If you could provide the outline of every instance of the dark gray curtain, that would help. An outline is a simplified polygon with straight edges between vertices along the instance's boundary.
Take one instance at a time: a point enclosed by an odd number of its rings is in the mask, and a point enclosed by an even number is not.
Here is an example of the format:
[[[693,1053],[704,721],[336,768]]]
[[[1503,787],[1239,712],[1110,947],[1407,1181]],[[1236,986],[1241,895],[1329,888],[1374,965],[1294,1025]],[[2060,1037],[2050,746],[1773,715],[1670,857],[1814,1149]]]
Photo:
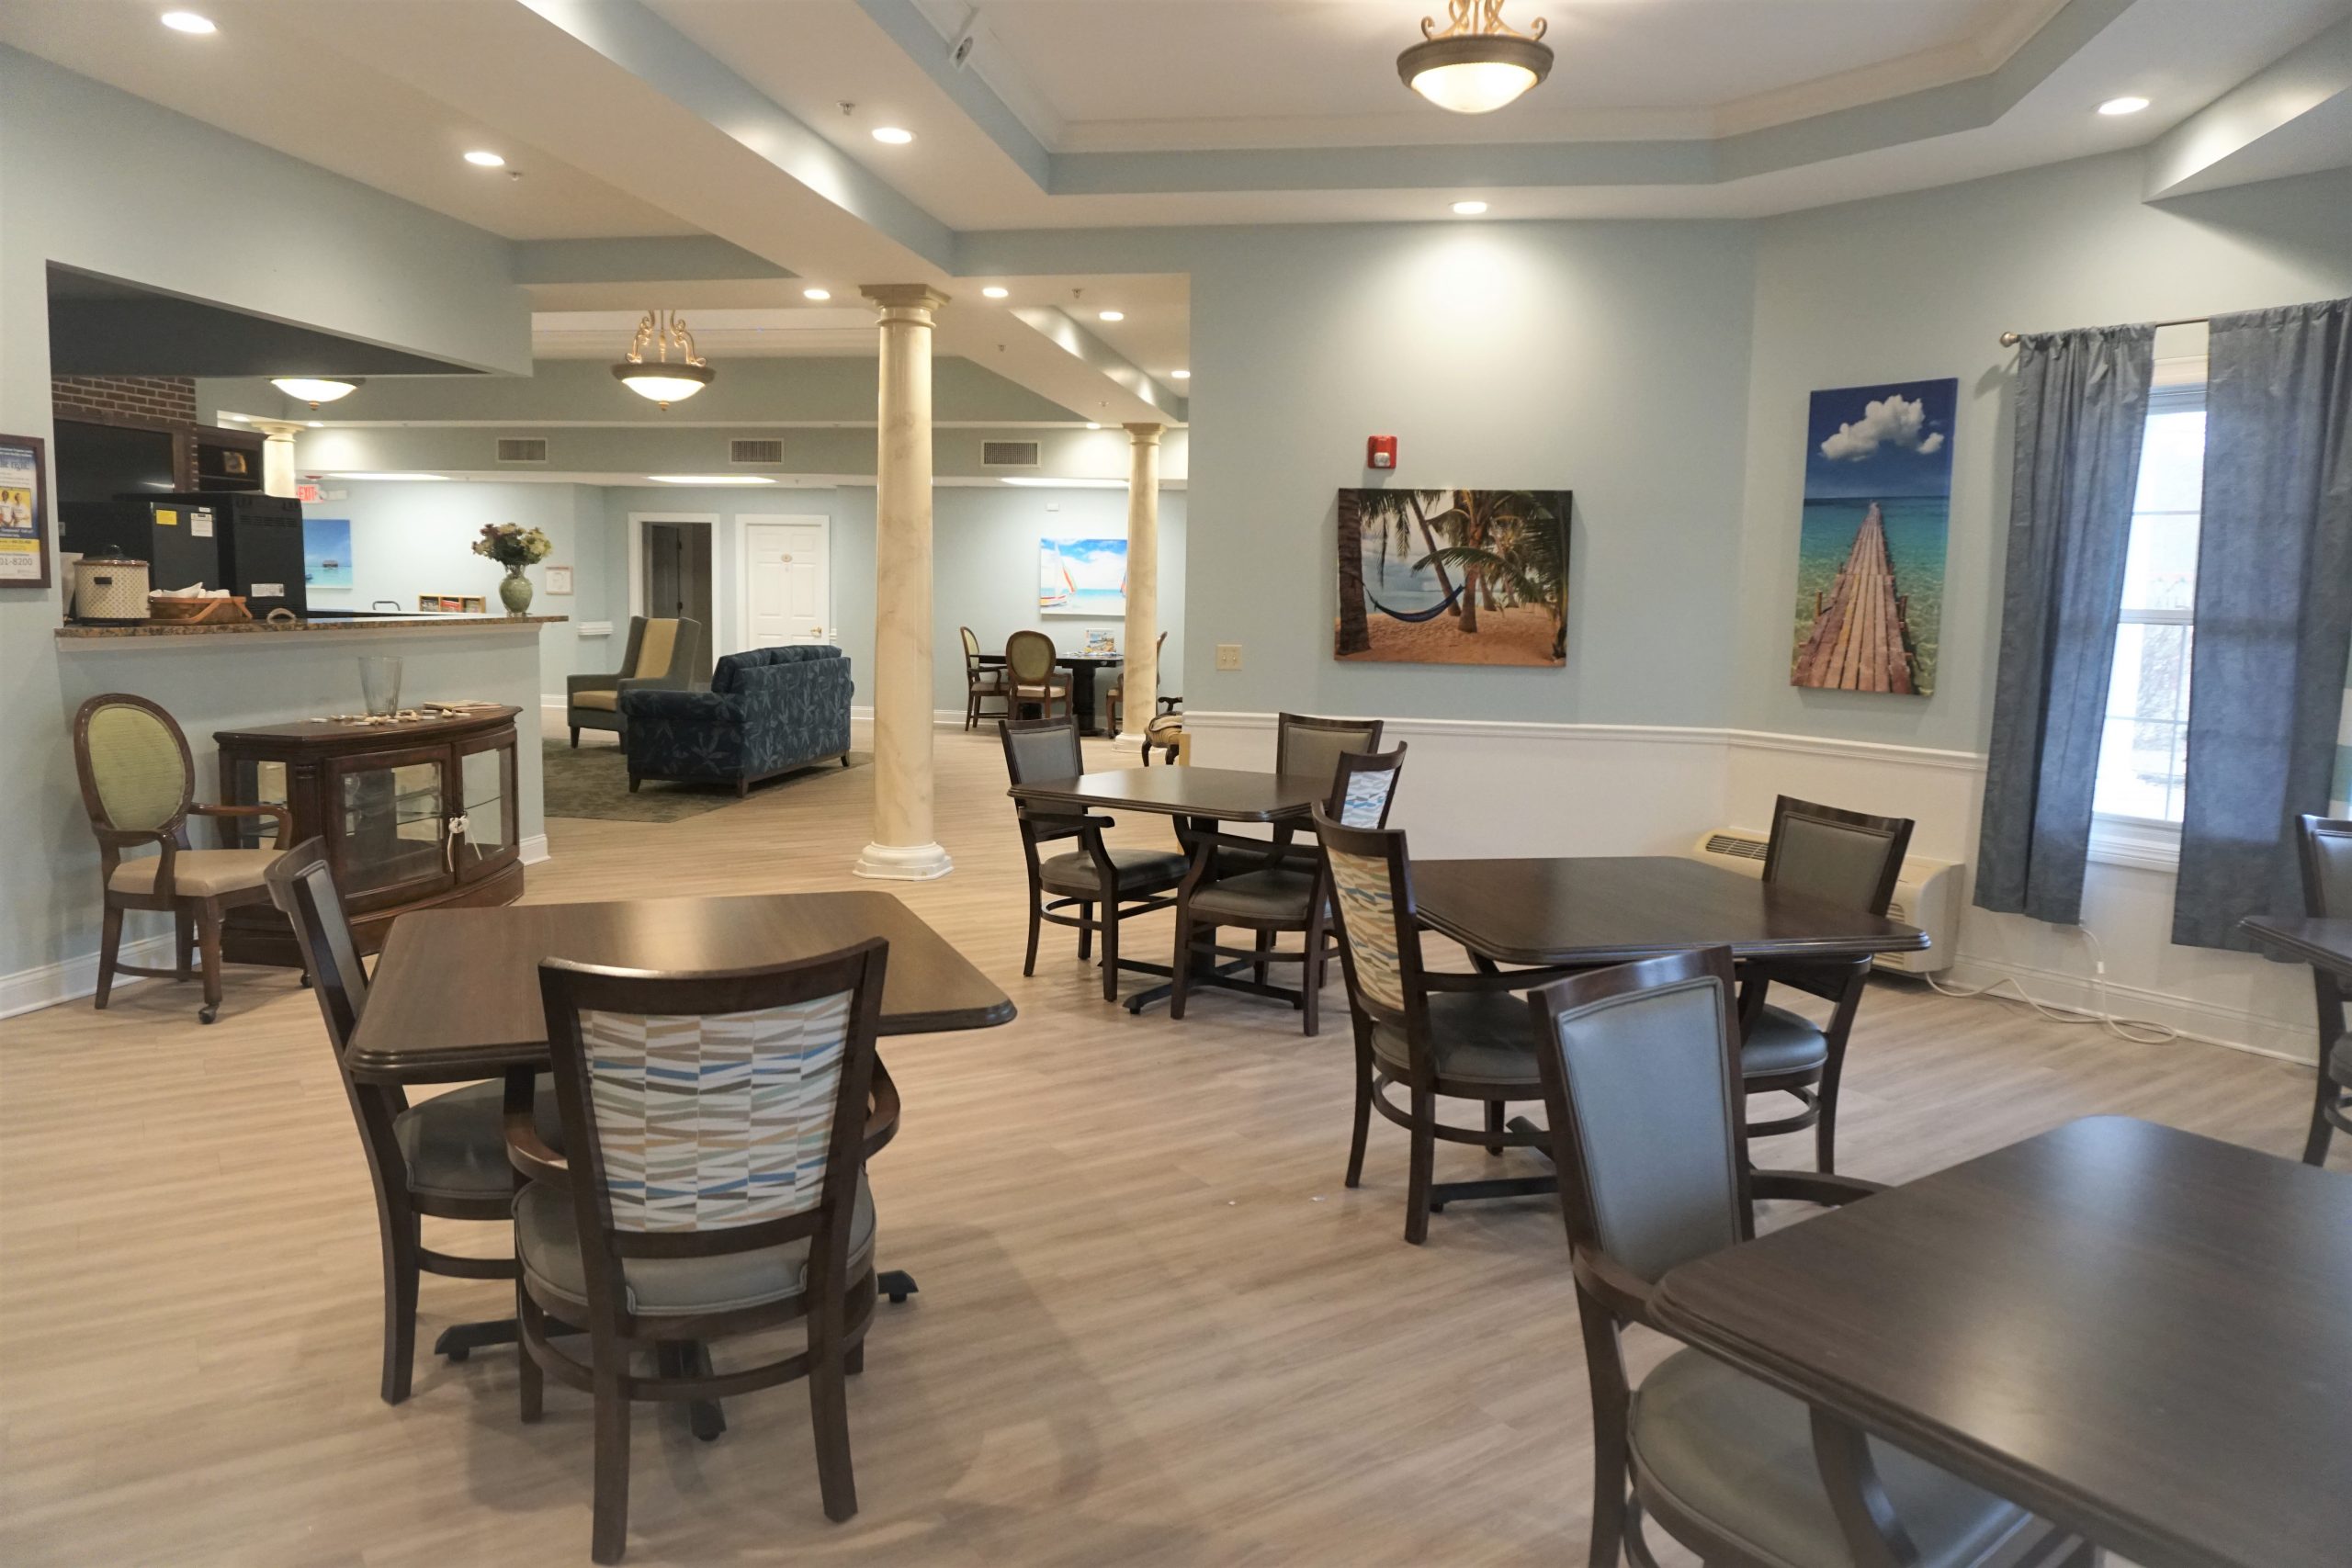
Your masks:
[[[1982,908],[2072,925],[2079,917],[2097,771],[2152,371],[2154,328],[2128,326],[2028,336],[2019,350],[2006,581],[1975,901]]]
[[[2352,300],[2343,299],[2213,318],[2209,350],[2206,441],[2187,757],[2186,808],[2172,940],[2185,945],[2256,950],[2238,926],[2248,914],[2301,911],[2293,818],[2327,807],[2347,655],[2352,652]]]

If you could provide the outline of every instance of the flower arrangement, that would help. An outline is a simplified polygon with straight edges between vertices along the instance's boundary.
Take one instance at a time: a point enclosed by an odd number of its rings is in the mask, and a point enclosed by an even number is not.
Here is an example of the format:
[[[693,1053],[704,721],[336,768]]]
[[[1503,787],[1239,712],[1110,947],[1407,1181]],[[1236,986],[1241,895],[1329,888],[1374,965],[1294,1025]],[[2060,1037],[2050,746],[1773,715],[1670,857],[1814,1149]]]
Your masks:
[[[552,541],[537,526],[525,530],[518,524],[486,524],[471,546],[472,552],[512,569],[536,564],[545,559],[553,550]]]

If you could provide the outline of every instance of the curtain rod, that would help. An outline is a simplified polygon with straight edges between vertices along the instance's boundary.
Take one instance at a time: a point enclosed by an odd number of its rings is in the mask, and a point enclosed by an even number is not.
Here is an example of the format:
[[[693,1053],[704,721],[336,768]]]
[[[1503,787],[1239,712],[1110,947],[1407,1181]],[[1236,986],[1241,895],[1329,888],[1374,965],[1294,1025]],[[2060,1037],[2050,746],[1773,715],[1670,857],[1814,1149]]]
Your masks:
[[[2168,327],[2191,324],[2202,324],[2210,321],[2210,316],[2176,319],[2151,323],[2153,328],[2160,329]],[[2022,334],[2015,331],[2006,331],[1999,335],[1999,344],[2005,347],[2013,347],[2022,341]]]

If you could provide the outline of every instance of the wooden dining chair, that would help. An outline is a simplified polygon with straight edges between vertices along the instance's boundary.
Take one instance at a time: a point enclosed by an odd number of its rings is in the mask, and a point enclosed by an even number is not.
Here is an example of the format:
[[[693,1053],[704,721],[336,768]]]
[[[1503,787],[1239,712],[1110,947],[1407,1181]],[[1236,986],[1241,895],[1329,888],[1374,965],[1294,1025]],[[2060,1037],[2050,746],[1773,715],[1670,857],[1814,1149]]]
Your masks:
[[[366,1008],[368,984],[322,840],[313,838],[287,852],[267,872],[267,894],[287,918],[322,1015],[339,1078],[356,1124],[374,1189],[382,1250],[384,1324],[380,1396],[386,1404],[399,1404],[411,1395],[420,1274],[468,1279],[516,1279],[514,1258],[447,1255],[422,1244],[420,1216],[510,1224],[515,1182],[505,1154],[501,1082],[475,1083],[411,1105],[400,1087],[359,1081],[346,1068],[345,1055]],[[540,1076],[534,1103],[544,1138],[562,1146],[548,1078]],[[476,1345],[499,1342],[509,1335],[474,1331],[446,1336],[441,1348],[460,1360]]]
[[[978,640],[968,626],[959,627],[967,686],[967,701],[965,728],[968,732],[975,728],[982,717],[1012,717],[1005,671],[983,665]],[[1006,705],[997,714],[984,714],[981,704],[987,700],[1002,701]]]
[[[89,698],[76,710],[72,739],[82,800],[100,852],[102,930],[93,1007],[105,1010],[117,975],[178,980],[193,978],[192,955],[201,964],[202,1001],[198,1017],[204,1025],[215,1022],[222,998],[222,921],[227,910],[267,900],[266,872],[290,842],[291,815],[284,805],[215,805],[195,801],[194,761],[187,739],[171,714],[149,700],[127,694],[107,694]],[[175,923],[175,968],[164,969],[122,964],[119,955],[126,911],[168,912]],[[261,818],[276,819],[275,847],[245,849],[233,823]],[[192,847],[187,825],[192,816],[216,821],[221,847],[202,851]],[[124,849],[155,844],[157,854],[125,859]]]
[[[2352,1000],[2343,981],[2331,971],[2313,966],[2319,1050],[2315,1097],[2303,1159],[2310,1166],[2324,1166],[2334,1132],[2352,1133],[2352,1028],[2347,1028],[2346,1007]],[[2352,819],[2332,819],[2308,813],[2299,819],[2301,862],[2306,914],[2316,919],[2352,919]]]
[[[1123,920],[1171,907],[1191,859],[1182,847],[1161,850],[1105,846],[1102,832],[1115,824],[1110,817],[1015,802],[1028,885],[1028,938],[1023,975],[1033,976],[1043,922],[1076,928],[1080,960],[1090,960],[1095,933],[1102,934],[1103,999],[1116,1000],[1121,967],[1162,974],[1157,966],[1121,960],[1118,931]],[[999,727],[1012,784],[1074,777],[1085,771],[1076,721],[1068,716],[1007,721]],[[1051,853],[1046,847],[1074,839],[1077,848]]]
[[[1124,666],[1119,678],[1107,688],[1105,694],[1105,713],[1108,730],[1114,735],[1119,732],[1123,716],[1126,680],[1126,673]],[[1156,699],[1159,676],[1159,656],[1163,654],[1168,633],[1159,633],[1155,645],[1155,660],[1154,669]],[[1159,705],[1156,701],[1153,714],[1147,714],[1147,722],[1157,714]]]
[[[1751,962],[1741,965],[1742,1069],[1748,1094],[1785,1093],[1799,1102],[1796,1113],[1748,1127],[1750,1138],[1815,1129],[1817,1168],[1833,1172],[1838,1095],[1848,1042],[1872,965],[1865,959],[1816,964],[1792,961]],[[1776,803],[1763,874],[1765,882],[1884,918],[1889,908],[1914,827],[1912,819],[1876,817],[1782,796]],[[1829,1021],[1820,1025],[1790,1010],[1768,1004],[1769,989],[1777,983],[1831,1002]]]
[[[1428,1215],[1453,1201],[1549,1193],[1550,1176],[1436,1184],[1432,1181],[1436,1141],[1480,1145],[1498,1156],[1507,1146],[1541,1146],[1543,1129],[1507,1124],[1506,1103],[1541,1098],[1523,1002],[1504,990],[1433,988],[1423,968],[1406,838],[1401,830],[1346,827],[1318,805],[1311,818],[1333,891],[1332,906],[1355,1033],[1356,1083],[1352,1140],[1344,1185],[1359,1186],[1373,1110],[1410,1133],[1406,1240],[1418,1246],[1426,1239]],[[1440,1098],[1477,1100],[1486,1107],[1484,1130],[1458,1128],[1436,1120]],[[1381,1091],[1397,1084],[1408,1090],[1409,1109],[1399,1109]]]
[[[1378,751],[1385,721],[1378,719],[1326,718],[1284,712],[1278,714],[1275,772],[1282,775],[1299,774],[1319,779],[1334,777],[1340,757],[1351,752],[1369,753]],[[1234,835],[1218,852],[1216,875],[1229,876],[1281,866],[1295,868],[1315,859],[1314,846],[1295,842],[1297,828],[1288,823],[1276,825],[1270,840],[1259,840]]]
[[[508,1157],[529,1180],[512,1201],[521,1284],[522,1419],[540,1419],[545,1375],[594,1397],[594,1561],[619,1562],[627,1540],[631,1410],[638,1400],[701,1404],[807,1378],[825,1515],[844,1521],[857,1512],[847,1417],[846,1376],[857,1371],[876,1300],[875,1211],[863,1164],[888,944],[877,938],[824,957],[751,970],[665,975],[550,960],[540,964],[541,991],[567,1157],[545,1144],[529,1114],[508,1115]],[[723,1372],[712,1365],[711,1343],[798,1322],[806,1343],[778,1358]],[[587,1327],[586,1360],[549,1334],[550,1321]],[[634,1370],[631,1353],[651,1350],[657,1366],[650,1377]],[[715,1419],[696,1435],[718,1436]]]
[[[1258,984],[1266,984],[1266,965],[1274,962],[1300,964],[1302,1031],[1310,1037],[1319,1033],[1319,997],[1338,940],[1330,931],[1329,871],[1319,855],[1296,851],[1283,864],[1212,880],[1211,857],[1197,856],[1179,892],[1170,1017],[1183,1018],[1191,972],[1196,964],[1214,967],[1219,958],[1245,958],[1254,962]],[[1408,747],[1386,753],[1340,753],[1327,813],[1345,827],[1385,829]],[[1216,946],[1216,931],[1225,925],[1254,932],[1251,949]],[[1211,834],[1217,846],[1259,850],[1264,841]],[[1276,951],[1273,939],[1291,932],[1303,935],[1303,945],[1295,953]]]
[[[1006,643],[1005,673],[1009,695],[1008,709],[1016,718],[1025,705],[1036,705],[1041,717],[1051,718],[1057,705],[1064,715],[1072,713],[1070,675],[1057,670],[1057,652],[1050,637],[1032,629],[1014,632]]]

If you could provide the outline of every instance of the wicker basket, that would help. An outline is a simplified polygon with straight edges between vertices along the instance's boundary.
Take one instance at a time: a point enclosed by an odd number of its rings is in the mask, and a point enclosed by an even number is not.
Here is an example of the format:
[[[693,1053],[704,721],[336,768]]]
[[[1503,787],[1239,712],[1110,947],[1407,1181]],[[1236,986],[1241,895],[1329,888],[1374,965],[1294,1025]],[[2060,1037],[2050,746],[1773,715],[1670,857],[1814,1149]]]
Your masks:
[[[244,597],[232,596],[224,598],[178,598],[158,597],[150,599],[151,619],[159,623],[186,625],[242,623],[252,619]]]

